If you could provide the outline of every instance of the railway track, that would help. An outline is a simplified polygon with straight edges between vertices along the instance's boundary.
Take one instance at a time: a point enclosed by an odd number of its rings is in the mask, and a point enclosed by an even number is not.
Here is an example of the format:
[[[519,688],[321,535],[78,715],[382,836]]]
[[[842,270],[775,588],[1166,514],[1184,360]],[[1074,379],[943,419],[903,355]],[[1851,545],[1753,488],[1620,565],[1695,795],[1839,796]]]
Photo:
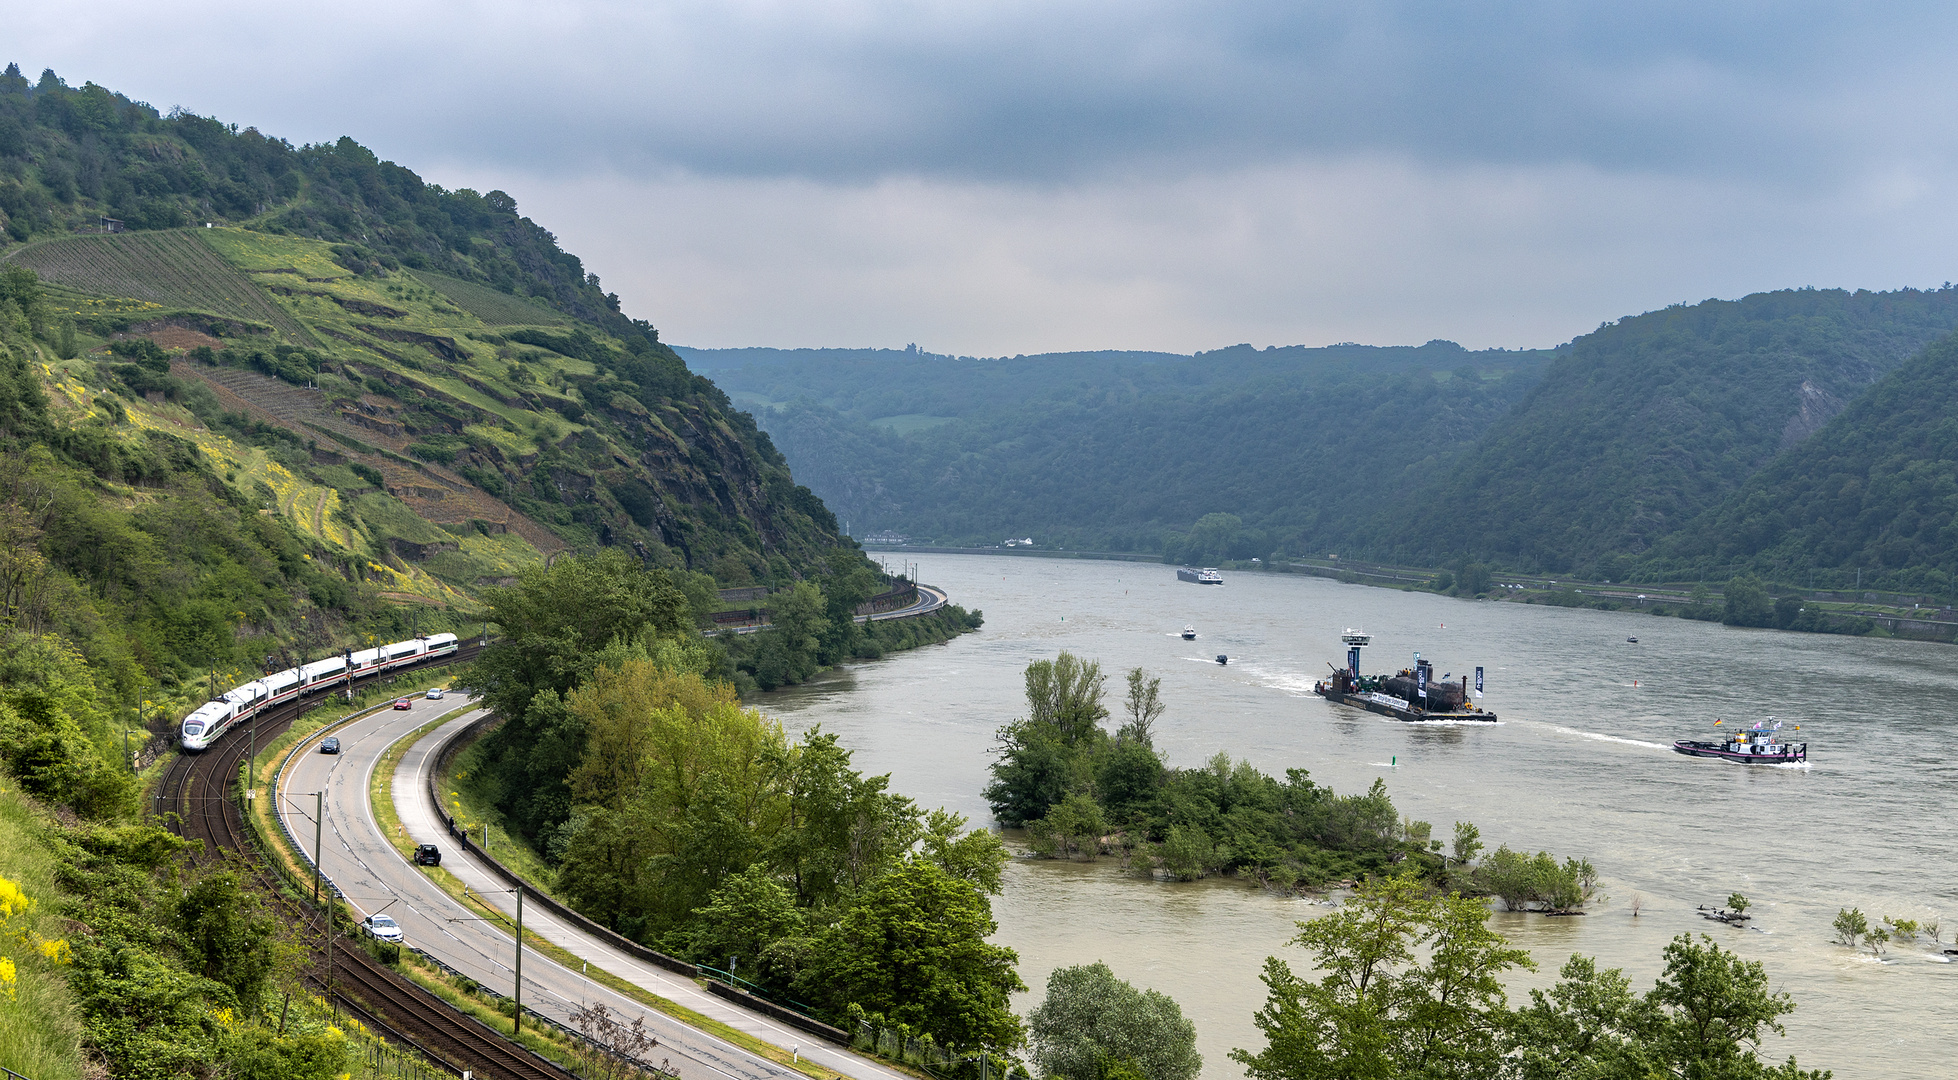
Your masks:
[[[257,716],[199,755],[179,754],[159,782],[153,806],[159,814],[175,814],[171,829],[183,837],[203,842],[195,856],[201,863],[238,857],[292,924],[303,926],[314,953],[314,967],[308,979],[373,1030],[422,1054],[429,1062],[458,1076],[465,1071],[488,1080],[570,1080],[572,1074],[503,1037],[369,956],[361,942],[336,932],[333,936],[329,971],[325,913],[282,892],[276,873],[260,861],[233,794],[233,785],[248,753],[277,739],[306,711],[333,700],[331,696],[288,703]],[[469,660],[478,649],[471,645],[446,658],[407,671]]]

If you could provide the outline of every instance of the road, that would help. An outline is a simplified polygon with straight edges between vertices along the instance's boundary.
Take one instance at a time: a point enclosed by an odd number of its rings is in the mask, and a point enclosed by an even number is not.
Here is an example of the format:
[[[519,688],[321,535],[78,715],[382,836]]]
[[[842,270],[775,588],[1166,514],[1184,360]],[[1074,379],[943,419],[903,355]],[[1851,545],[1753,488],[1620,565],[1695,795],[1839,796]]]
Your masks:
[[[948,601],[948,593],[935,587],[919,584],[917,588],[918,599],[912,604],[900,609],[855,617],[855,621],[860,623],[908,617],[928,613],[944,607]]]
[[[503,923],[487,921],[445,893],[384,839],[368,798],[372,777],[386,749],[433,719],[474,702],[457,694],[439,702],[416,697],[410,710],[386,710],[335,730],[343,749],[338,756],[317,753],[318,737],[309,740],[282,777],[278,806],[291,831],[310,852],[315,832],[313,792],[325,792],[322,871],[338,886],[356,919],[385,910],[401,924],[407,944],[420,948],[500,994],[511,992],[514,940]],[[582,967],[574,971],[529,948],[523,956],[522,1001],[567,1027],[577,1006],[603,1004],[627,1024],[640,1017],[661,1046],[649,1056],[677,1067],[683,1080],[805,1080],[801,1074],[648,1007],[585,977],[583,965],[608,971],[670,1001],[800,1055],[832,1073],[864,1080],[911,1080],[878,1063],[755,1014],[702,990],[691,980],[613,950],[553,916],[539,904],[525,906],[524,927],[577,957]],[[402,830],[414,843],[435,843],[443,852],[442,866],[494,906],[514,916],[516,898],[485,867],[459,850],[429,806],[425,773],[444,738],[484,714],[472,708],[420,741],[401,758],[390,783]]]

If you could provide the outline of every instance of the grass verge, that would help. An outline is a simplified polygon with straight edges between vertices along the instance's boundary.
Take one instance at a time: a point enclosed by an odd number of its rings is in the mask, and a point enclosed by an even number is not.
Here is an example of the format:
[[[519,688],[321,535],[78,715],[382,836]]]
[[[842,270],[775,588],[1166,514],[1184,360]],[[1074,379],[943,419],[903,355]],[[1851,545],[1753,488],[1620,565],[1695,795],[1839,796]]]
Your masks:
[[[649,991],[607,969],[583,969],[587,978],[694,1027],[712,1034],[744,1050],[819,1080],[830,1080],[835,1072],[802,1060],[790,1050],[768,1042]],[[481,916],[502,926],[509,933],[515,929],[510,917],[467,890],[454,875],[439,867],[425,868],[429,875],[446,893]],[[525,948],[542,954],[568,968],[583,968],[583,959],[527,930],[524,935]],[[399,822],[399,816],[392,802],[392,784],[378,781],[383,769],[376,769],[377,780],[370,792],[377,820]],[[434,730],[432,724],[401,740],[387,752],[395,763],[413,745]],[[542,868],[542,861],[528,848],[506,838],[506,850],[521,848]],[[883,1065],[924,1078],[925,1074],[884,1061]],[[499,823],[491,826],[492,841],[502,832]],[[532,874],[518,870],[526,880],[535,880]],[[481,814],[478,820],[487,820],[488,814]],[[412,843],[405,852],[412,853]],[[391,765],[385,771],[391,776]]]

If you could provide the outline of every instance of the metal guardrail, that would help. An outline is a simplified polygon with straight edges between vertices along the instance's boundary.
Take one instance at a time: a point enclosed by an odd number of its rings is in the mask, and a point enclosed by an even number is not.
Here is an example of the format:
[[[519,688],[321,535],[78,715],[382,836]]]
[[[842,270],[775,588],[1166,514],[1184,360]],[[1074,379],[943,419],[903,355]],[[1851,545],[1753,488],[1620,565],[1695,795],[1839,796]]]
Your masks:
[[[700,978],[700,967],[653,950],[602,925],[541,891],[483,850],[457,824],[440,797],[437,780],[445,771],[465,739],[496,720],[488,715],[454,732],[437,749],[426,779],[429,802],[451,837],[469,854],[476,856],[493,874],[511,886],[524,889],[527,897],[574,927],[616,950],[689,978]],[[848,1032],[746,991],[709,981],[709,990],[741,1006],[838,1045],[848,1046],[852,1039]]]
[[[650,1074],[678,1075],[670,1066],[662,1067],[621,1052],[552,1017],[525,1005],[518,1005],[523,1014],[537,1024],[548,1027],[564,1037],[593,1051],[622,1057]],[[441,971],[451,979],[467,983],[472,989],[466,992],[480,995],[491,1000],[501,1012],[501,1003],[511,999],[450,965],[433,954],[414,946],[403,946],[404,950],[414,953],[424,963]]]

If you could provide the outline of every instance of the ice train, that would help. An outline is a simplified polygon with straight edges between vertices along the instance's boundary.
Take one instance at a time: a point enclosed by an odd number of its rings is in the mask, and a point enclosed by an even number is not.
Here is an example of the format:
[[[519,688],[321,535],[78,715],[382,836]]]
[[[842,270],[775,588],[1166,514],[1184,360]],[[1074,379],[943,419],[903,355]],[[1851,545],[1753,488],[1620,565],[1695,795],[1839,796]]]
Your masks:
[[[271,674],[232,689],[190,713],[181,724],[181,746],[186,752],[201,752],[237,724],[272,706],[346,682],[458,652],[459,644],[456,634],[442,633],[335,656]]]

